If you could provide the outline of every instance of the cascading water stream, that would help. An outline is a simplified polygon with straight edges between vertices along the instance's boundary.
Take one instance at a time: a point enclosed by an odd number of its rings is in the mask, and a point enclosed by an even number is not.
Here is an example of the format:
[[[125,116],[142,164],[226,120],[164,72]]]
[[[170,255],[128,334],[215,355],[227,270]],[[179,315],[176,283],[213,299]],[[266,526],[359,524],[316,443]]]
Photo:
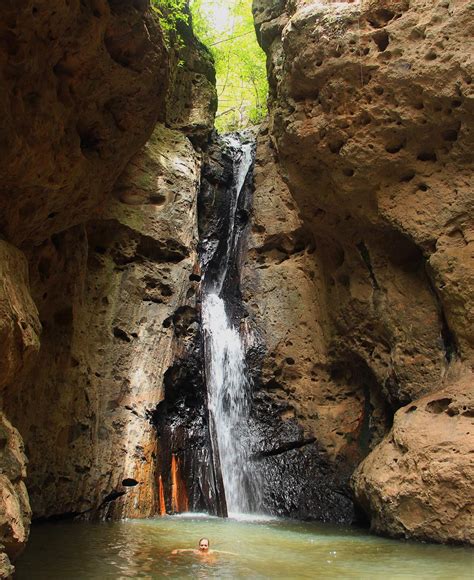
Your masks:
[[[257,491],[252,484],[254,482],[249,460],[248,436],[246,430],[249,413],[249,384],[246,376],[245,355],[239,332],[230,325],[225,309],[224,301],[215,294],[211,294],[204,300],[203,311],[203,323],[207,333],[208,346],[207,353],[209,357],[208,396],[209,411],[214,420],[219,450],[220,462],[228,512],[232,514],[250,512],[254,508]]]
[[[234,153],[234,175],[233,186],[229,192],[230,196],[227,237],[218,268],[210,282],[206,285],[203,298],[202,319],[204,334],[207,376],[208,408],[210,419],[211,438],[216,442],[214,453],[218,455],[216,462],[220,467],[224,489],[227,511],[231,514],[248,513],[254,511],[258,505],[258,496],[259,488],[250,462],[251,446],[251,438],[248,430],[250,385],[246,372],[245,351],[238,328],[234,327],[226,310],[226,299],[224,287],[228,274],[235,261],[239,259],[238,250],[237,213],[241,196],[252,161],[252,144],[240,144],[238,139],[232,136],[224,137],[225,143]]]

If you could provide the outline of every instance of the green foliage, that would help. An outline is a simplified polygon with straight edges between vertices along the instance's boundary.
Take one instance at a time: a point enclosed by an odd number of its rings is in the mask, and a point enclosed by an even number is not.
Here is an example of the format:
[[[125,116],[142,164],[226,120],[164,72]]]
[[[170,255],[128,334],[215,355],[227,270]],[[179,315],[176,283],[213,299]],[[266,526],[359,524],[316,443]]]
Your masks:
[[[216,121],[216,128],[222,132],[238,130],[261,122],[266,114],[266,104],[268,89],[264,54],[257,42],[251,8],[252,0],[190,0],[194,31],[204,44],[208,46],[212,52],[216,63],[217,85],[219,104]]]
[[[182,42],[178,30],[179,22],[188,23],[189,16],[185,9],[186,8],[187,0],[151,0],[151,4],[152,8],[158,16],[161,27],[164,33],[166,41],[169,47],[175,42],[177,42],[178,49]]]

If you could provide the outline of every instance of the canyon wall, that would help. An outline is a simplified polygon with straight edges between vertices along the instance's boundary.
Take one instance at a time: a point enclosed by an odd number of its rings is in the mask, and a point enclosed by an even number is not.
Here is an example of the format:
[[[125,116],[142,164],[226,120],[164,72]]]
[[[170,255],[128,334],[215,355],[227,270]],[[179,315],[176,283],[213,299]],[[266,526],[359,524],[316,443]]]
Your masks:
[[[469,490],[474,474],[468,459],[473,450],[472,412],[474,395],[472,382],[474,301],[472,161],[473,141],[472,59],[473,9],[469,1],[371,0],[344,2],[289,0],[253,1],[258,38],[267,55],[270,84],[270,116],[258,146],[251,236],[245,272],[245,301],[266,350],[256,388],[257,414],[274,416],[265,430],[268,444],[261,455],[262,470],[289,475],[272,497],[281,514],[347,520],[353,518],[350,484],[351,473],[368,454],[352,480],[357,500],[379,533],[441,541],[473,542],[467,521],[473,509]],[[311,505],[317,495],[325,508]]]
[[[2,136],[0,170],[0,271],[2,282],[0,293],[0,377],[2,413],[0,457],[2,483],[0,510],[3,575],[12,571],[7,557],[16,558],[27,539],[31,513],[25,486],[26,481],[34,519],[73,516],[142,517],[157,513],[159,500],[155,470],[158,445],[150,414],[163,397],[163,376],[181,347],[175,336],[182,334],[181,308],[195,309],[197,224],[196,213],[201,157],[199,148],[212,128],[216,105],[212,59],[185,22],[178,22],[179,30],[163,30],[156,14],[145,0],[30,1],[5,3],[0,10]]]
[[[270,84],[270,115],[258,138],[253,204],[242,288],[247,317],[243,320],[255,403],[251,419],[258,447],[254,463],[263,476],[263,506],[276,515],[353,522],[359,504],[378,533],[440,541],[470,542],[473,430],[473,325],[472,66],[473,8],[465,0],[367,0],[347,2],[288,0],[254,0],[258,39],[267,53]],[[227,165],[212,144],[203,158],[216,108],[213,63],[186,23],[165,35],[147,0],[8,1],[0,8],[2,132],[0,166],[0,523],[0,563],[6,576],[27,539],[30,519],[58,517],[139,517],[201,505],[211,492],[198,489],[182,495],[180,469],[196,476],[193,456],[181,467],[172,449],[202,443],[204,407],[200,345],[197,195],[204,158],[201,214],[206,221],[206,196],[225,195]],[[181,441],[166,440],[167,421],[182,420],[182,404],[202,410]],[[238,215],[244,229],[248,210]]]

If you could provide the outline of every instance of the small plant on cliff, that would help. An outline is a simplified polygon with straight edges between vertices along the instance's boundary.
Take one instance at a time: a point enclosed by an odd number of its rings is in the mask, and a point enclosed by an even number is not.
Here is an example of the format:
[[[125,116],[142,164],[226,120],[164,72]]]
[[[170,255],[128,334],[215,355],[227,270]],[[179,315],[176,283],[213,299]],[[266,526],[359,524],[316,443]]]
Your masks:
[[[189,13],[186,9],[187,5],[187,0],[152,0],[151,3],[152,8],[157,15],[167,43],[169,47],[176,42],[179,49],[183,42],[178,32],[179,23],[187,24],[189,21]]]

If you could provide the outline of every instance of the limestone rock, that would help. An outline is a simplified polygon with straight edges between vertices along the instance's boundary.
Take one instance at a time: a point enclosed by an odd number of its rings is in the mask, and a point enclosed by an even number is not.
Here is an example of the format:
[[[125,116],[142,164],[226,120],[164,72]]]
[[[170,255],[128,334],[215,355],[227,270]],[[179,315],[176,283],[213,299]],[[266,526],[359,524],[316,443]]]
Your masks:
[[[172,37],[165,43],[161,28],[148,0],[5,1],[0,9],[0,57],[2,129],[0,172],[0,234],[23,250],[28,260],[34,305],[26,288],[26,262],[19,251],[0,241],[0,273],[4,295],[0,289],[1,385],[4,389],[2,405],[24,436],[30,461],[28,485],[35,517],[59,514],[110,517],[155,515],[156,511],[156,432],[148,416],[161,399],[163,374],[175,358],[177,311],[183,306],[194,308],[196,281],[189,279],[195,265],[196,225],[196,197],[200,160],[185,134],[204,142],[212,127],[215,95],[211,57],[186,27],[182,32],[185,42],[178,48]],[[39,360],[29,354],[38,349],[39,319],[44,329]],[[199,102],[193,102],[197,85],[204,92]]]
[[[4,577],[8,577],[13,568],[9,565],[9,560],[14,560],[22,551],[28,538],[31,514],[24,480],[26,476],[26,465],[27,461],[24,452],[23,443],[19,434],[12,426],[2,413],[0,413],[0,572],[3,568]],[[2,554],[4,549],[7,554]]]
[[[280,411],[282,428],[292,421],[300,442],[314,439],[340,474],[346,469],[345,477],[386,433],[394,413],[402,406],[442,388],[458,361],[468,367],[473,363],[473,259],[472,124],[472,5],[467,2],[429,2],[425,0],[341,1],[294,0],[265,2],[254,0],[254,10],[259,40],[267,53],[270,78],[270,109],[268,135],[262,134],[257,164],[255,203],[244,290],[251,320],[269,348],[261,357],[260,396]]]
[[[84,221],[104,198],[132,155],[144,144],[158,118],[165,119],[165,105],[169,79],[168,58],[162,34],[148,3],[99,0],[74,1],[50,0],[6,0],[0,8],[2,47],[0,66],[2,89],[0,97],[2,132],[0,163],[0,229],[9,241],[18,244],[41,242],[50,235]]]
[[[14,568],[11,564],[7,555],[2,551],[2,547],[0,545],[0,578],[5,579],[11,578],[14,572]]]
[[[357,358],[347,363],[335,362],[328,347],[331,340],[331,313],[327,298],[323,268],[313,234],[299,214],[297,206],[279,170],[277,157],[268,142],[267,134],[263,133],[259,136],[255,169],[255,192],[253,198],[253,212],[246,260],[243,272],[243,296],[252,320],[249,326],[254,329],[257,346],[249,345],[250,352],[264,348],[266,353],[250,360],[258,387],[254,400],[261,459],[258,464],[264,472],[263,480],[279,483],[264,492],[265,507],[274,513],[285,516],[350,522],[354,515],[349,497],[348,476],[365,454],[379,442],[386,431],[390,415],[372,374]]]
[[[472,460],[474,449],[474,389],[471,375],[414,402],[399,410],[395,416],[393,428],[380,445],[367,457],[354,474],[353,485],[358,500],[370,516],[372,529],[376,532],[396,537],[408,537],[439,542],[474,543],[473,517],[474,503],[472,492],[474,481],[474,466]]]
[[[444,373],[442,359],[458,352],[464,359],[472,356],[472,305],[467,288],[472,274],[471,216],[473,203],[469,179],[472,144],[468,127],[471,114],[469,76],[472,64],[464,55],[472,24],[467,3],[437,4],[427,11],[426,1],[410,2],[387,2],[376,10],[373,3],[287,3],[285,28],[268,50],[271,62],[280,62],[272,68],[273,83],[271,131],[283,173],[302,217],[315,236],[328,281],[327,292],[337,336],[333,347],[358,353],[375,374],[395,406],[438,386]],[[446,49],[444,37],[449,37],[449,58],[442,59],[439,52]],[[361,328],[361,314],[370,328]],[[368,353],[361,342],[372,342]]]
[[[23,253],[4,241],[0,240],[0,385],[0,390],[14,379],[28,365],[39,348],[39,336],[41,329],[37,309],[30,295],[28,280],[28,268],[26,259]]]
[[[102,211],[94,220],[54,236],[29,252],[33,296],[38,307],[44,329],[38,362],[23,382],[5,393],[5,408],[24,438],[30,460],[28,488],[35,517],[68,513],[89,516],[141,517],[157,513],[157,480],[155,472],[157,436],[148,414],[163,397],[163,376],[174,357],[174,314],[181,306],[194,304],[194,282],[189,280],[196,258],[196,194],[199,178],[199,161],[190,142],[182,133],[158,125],[143,151],[135,156],[118,182]]]
[[[296,205],[278,170],[275,158],[264,136],[260,136],[257,153],[252,228],[244,274],[244,296],[268,353],[263,360],[261,381],[264,388],[269,391],[273,399],[283,405],[281,415],[284,422],[298,420],[304,429],[305,437],[315,437],[332,457],[357,454],[354,444],[362,437],[381,439],[374,433],[369,436],[370,420],[363,410],[370,401],[370,377],[364,377],[359,385],[345,370],[336,375],[328,348],[330,337],[330,315],[326,297],[324,280],[321,275],[322,265],[319,261],[313,236],[298,214]],[[373,408],[378,407],[372,399]]]

